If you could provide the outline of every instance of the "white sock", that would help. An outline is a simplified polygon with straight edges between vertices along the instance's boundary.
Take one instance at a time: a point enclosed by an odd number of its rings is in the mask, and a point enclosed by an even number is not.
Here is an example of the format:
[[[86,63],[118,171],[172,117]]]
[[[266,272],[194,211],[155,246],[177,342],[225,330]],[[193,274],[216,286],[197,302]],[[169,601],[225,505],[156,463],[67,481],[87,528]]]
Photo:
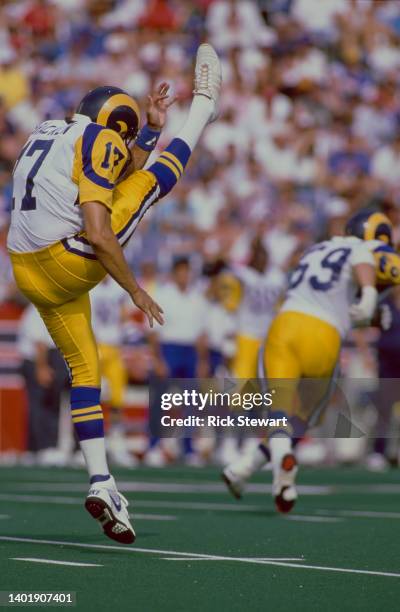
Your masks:
[[[273,436],[269,441],[269,447],[271,455],[273,470],[280,469],[281,465],[282,458],[287,454],[292,453],[292,442],[290,437],[285,434]]]
[[[249,454],[241,458],[230,467],[234,473],[246,479],[250,478],[250,476],[262,468],[267,462],[267,458],[258,445]]]
[[[195,95],[192,102],[186,122],[176,137],[184,141],[189,147],[193,151],[203,131],[210,119],[210,117],[214,110],[214,102],[210,99],[203,95]]]
[[[109,470],[106,455],[105,442],[104,438],[94,438],[80,441],[80,445],[83,453],[90,478],[97,475],[109,475]]]

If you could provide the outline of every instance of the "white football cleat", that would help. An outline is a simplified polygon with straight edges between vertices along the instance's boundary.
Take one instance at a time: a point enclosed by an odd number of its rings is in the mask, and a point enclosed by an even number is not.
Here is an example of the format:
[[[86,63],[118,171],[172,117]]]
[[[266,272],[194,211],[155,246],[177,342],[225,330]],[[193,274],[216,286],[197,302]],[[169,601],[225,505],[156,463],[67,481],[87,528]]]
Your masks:
[[[266,466],[269,460],[269,455],[263,444],[257,443],[259,441],[249,440],[247,444],[247,452],[237,460],[229,464],[222,472],[222,477],[232,495],[237,499],[241,498],[248,480],[254,473]]]
[[[222,478],[227,486],[230,492],[236,499],[242,499],[242,494],[246,484],[246,479],[242,477],[236,473],[228,466],[222,472]]]
[[[380,453],[374,452],[367,455],[365,462],[367,469],[374,472],[384,472],[391,466],[385,456]]]
[[[114,479],[111,477],[108,481],[92,484],[85,502],[85,507],[91,516],[99,522],[105,534],[110,538],[122,544],[131,544],[135,541],[136,535],[134,530],[129,520],[129,515],[127,510],[128,502],[125,497],[117,491]]]
[[[282,459],[279,470],[274,474],[273,485],[272,489],[276,507],[277,510],[282,513],[287,513],[291,511],[294,506],[298,496],[295,484],[295,480],[298,470],[296,457],[291,453],[287,453]]]
[[[218,106],[222,81],[221,66],[219,58],[215,50],[210,44],[204,43],[199,46],[196,59],[194,87],[193,94],[205,96],[214,102],[214,110],[210,118],[209,122],[214,121],[218,116]]]

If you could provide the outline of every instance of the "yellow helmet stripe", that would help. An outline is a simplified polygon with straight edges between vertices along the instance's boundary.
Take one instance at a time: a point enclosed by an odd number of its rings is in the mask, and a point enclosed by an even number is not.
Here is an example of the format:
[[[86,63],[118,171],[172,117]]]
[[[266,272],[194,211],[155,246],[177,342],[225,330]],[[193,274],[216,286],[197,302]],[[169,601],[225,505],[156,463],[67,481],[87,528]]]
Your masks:
[[[379,239],[379,236],[376,235],[377,228],[382,224],[390,225],[388,226],[392,228],[392,224],[388,217],[382,213],[376,212],[371,215],[368,219],[365,225],[365,237],[364,235],[365,240],[370,240]]]
[[[138,120],[138,126],[140,123],[140,110],[138,105],[135,100],[128,95],[123,93],[120,93],[110,97],[103,105],[99,112],[97,119],[97,123],[104,126],[107,125],[107,122],[110,115],[117,107],[122,106],[126,106],[130,108],[134,111],[137,116]]]

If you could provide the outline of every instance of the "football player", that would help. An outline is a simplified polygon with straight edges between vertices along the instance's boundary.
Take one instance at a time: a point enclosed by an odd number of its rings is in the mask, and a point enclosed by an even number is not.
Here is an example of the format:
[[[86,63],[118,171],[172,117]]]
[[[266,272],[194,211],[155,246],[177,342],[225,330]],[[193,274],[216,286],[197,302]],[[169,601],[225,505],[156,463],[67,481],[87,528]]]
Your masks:
[[[91,325],[89,291],[109,273],[128,293],[135,304],[145,312],[151,326],[154,319],[162,325],[162,309],[138,285],[124,257],[122,248],[149,207],[169,192],[180,178],[191,154],[207,124],[216,118],[221,81],[221,71],[218,57],[211,45],[203,44],[198,49],[195,70],[194,95],[187,120],[178,134],[148,170],[139,170],[155,145],[165,118],[168,101],[164,86],[156,99],[151,100],[156,121],[144,127],[138,136],[140,113],[136,101],[117,87],[99,87],[84,97],[71,121],[46,121],[35,129],[22,150],[14,170],[12,215],[8,239],[8,247],[17,284],[22,293],[36,306],[51,336],[63,355],[71,373],[71,414],[90,477],[90,487],[85,506],[92,517],[98,520],[107,536],[121,543],[132,543],[136,535],[130,522],[125,498],[118,492],[106,460],[102,411],[100,403],[100,372],[97,346]],[[131,156],[128,150],[135,141]]]
[[[295,483],[297,465],[292,446],[292,439],[300,437],[304,432],[313,410],[326,400],[331,380],[337,365],[342,341],[352,325],[365,325],[370,322],[376,310],[378,295],[376,286],[400,283],[400,257],[394,250],[392,244],[392,226],[390,221],[383,213],[362,211],[351,218],[346,225],[346,237],[336,237],[313,246],[304,253],[297,267],[292,273],[286,297],[269,330],[262,355],[265,376],[271,388],[275,388],[274,407],[269,416],[273,418],[287,417],[289,426],[273,430],[266,442],[261,443],[255,451],[224,469],[223,477],[231,492],[236,498],[240,498],[246,481],[252,473],[271,460],[273,473],[273,494],[278,512],[287,512],[292,509],[297,498]],[[313,407],[306,407],[306,414],[300,404],[296,391],[301,377],[318,379],[317,395]]]
[[[226,306],[232,311],[236,311],[237,321],[236,350],[232,365],[232,373],[235,378],[242,379],[257,378],[257,361],[258,353],[275,313],[276,305],[286,286],[286,275],[277,267],[269,264],[267,251],[260,240],[256,238],[252,242],[249,260],[246,266],[233,266],[230,272],[224,272],[220,278],[220,285]]]

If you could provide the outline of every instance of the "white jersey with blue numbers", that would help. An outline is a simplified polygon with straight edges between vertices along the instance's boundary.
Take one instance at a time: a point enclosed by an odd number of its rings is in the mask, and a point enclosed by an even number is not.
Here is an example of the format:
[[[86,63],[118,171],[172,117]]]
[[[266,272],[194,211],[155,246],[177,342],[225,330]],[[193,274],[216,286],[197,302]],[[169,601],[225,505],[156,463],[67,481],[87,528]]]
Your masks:
[[[92,315],[92,325],[96,338],[99,343],[113,346],[120,346],[123,338],[123,326],[122,313],[123,307],[129,303],[129,297],[125,290],[120,287],[112,278],[108,277],[90,292],[90,296]]]
[[[91,122],[89,118],[82,115],[74,115],[72,122],[57,120],[47,121],[38,126],[31,135],[23,148],[15,165],[13,175],[13,202],[7,246],[13,252],[24,253],[37,251],[63,239],[67,239],[83,230],[83,218],[80,204],[89,201],[99,201],[111,210],[113,188],[128,156],[125,144],[117,133]]]
[[[234,273],[241,284],[241,293],[242,297],[237,314],[237,324],[238,334],[248,336],[256,339],[260,339],[264,338],[274,316],[277,302],[286,287],[286,276],[278,267],[269,267],[266,272],[262,273],[250,267],[243,267],[234,268]]]
[[[343,338],[351,327],[349,308],[355,300],[358,288],[353,276],[353,267],[358,264],[365,263],[375,266],[375,260],[372,253],[373,245],[354,237],[335,237],[329,240],[315,245],[306,251],[290,278],[289,288],[281,311],[292,311],[305,313],[327,322],[336,328]]]

